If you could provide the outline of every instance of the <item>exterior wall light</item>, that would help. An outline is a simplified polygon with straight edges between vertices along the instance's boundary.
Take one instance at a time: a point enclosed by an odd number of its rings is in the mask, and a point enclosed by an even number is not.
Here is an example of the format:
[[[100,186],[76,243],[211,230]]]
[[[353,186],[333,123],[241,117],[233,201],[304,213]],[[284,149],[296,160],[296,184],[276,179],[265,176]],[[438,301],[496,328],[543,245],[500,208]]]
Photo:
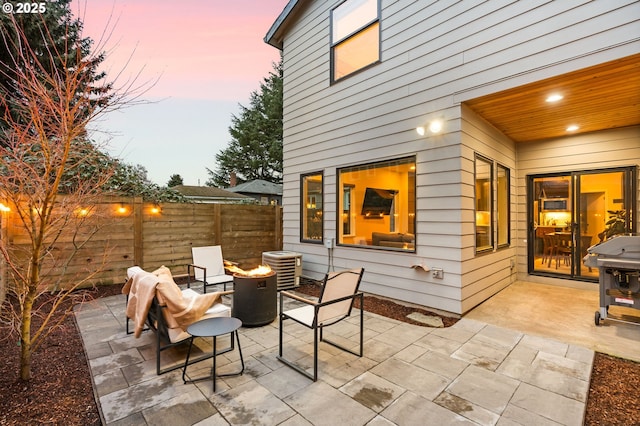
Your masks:
[[[0,212],[9,212],[11,209],[7,206],[2,203],[0,203]]]
[[[86,217],[90,215],[91,213],[91,209],[88,207],[78,207],[74,212],[77,217]]]
[[[128,210],[126,206],[122,205],[120,205],[117,209],[117,213],[120,214],[126,214]]]
[[[434,134],[440,133],[442,131],[443,127],[443,123],[441,120],[437,119],[438,120],[433,120],[429,125],[429,131]]]
[[[159,214],[161,213],[161,209],[158,205],[154,205],[150,210],[151,213],[154,214]]]
[[[428,131],[432,134],[436,134],[440,133],[443,129],[444,125],[443,120],[439,119],[435,119],[431,121],[430,121],[428,125]],[[426,134],[427,130],[424,126],[420,126],[416,128],[416,132],[421,136],[423,136]]]

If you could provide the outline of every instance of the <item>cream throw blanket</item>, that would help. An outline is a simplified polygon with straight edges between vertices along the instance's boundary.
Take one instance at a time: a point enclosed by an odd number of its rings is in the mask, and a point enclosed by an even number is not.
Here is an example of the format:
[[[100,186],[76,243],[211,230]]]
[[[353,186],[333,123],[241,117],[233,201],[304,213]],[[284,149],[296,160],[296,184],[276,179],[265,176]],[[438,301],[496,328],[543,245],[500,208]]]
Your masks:
[[[126,316],[134,321],[134,337],[139,337],[143,329],[154,296],[157,296],[159,304],[168,307],[163,310],[165,314],[165,319],[169,328],[175,328],[179,327],[184,330],[191,324],[201,318],[206,311],[216,303],[220,303],[222,294],[227,292],[218,292],[203,294],[198,294],[194,297],[184,297],[182,292],[174,281],[168,268],[163,266],[157,270],[151,273],[141,270],[131,276],[123,288],[121,293],[129,295],[126,311]]]

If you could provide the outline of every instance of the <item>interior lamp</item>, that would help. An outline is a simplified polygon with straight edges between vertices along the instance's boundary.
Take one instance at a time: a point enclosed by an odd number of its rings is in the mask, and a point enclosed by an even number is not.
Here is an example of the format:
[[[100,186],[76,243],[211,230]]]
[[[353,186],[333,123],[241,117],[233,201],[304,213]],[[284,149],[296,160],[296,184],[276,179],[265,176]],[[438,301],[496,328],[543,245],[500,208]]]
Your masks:
[[[490,222],[490,213],[487,211],[476,211],[476,225],[478,226],[482,226],[484,227],[489,226]]]

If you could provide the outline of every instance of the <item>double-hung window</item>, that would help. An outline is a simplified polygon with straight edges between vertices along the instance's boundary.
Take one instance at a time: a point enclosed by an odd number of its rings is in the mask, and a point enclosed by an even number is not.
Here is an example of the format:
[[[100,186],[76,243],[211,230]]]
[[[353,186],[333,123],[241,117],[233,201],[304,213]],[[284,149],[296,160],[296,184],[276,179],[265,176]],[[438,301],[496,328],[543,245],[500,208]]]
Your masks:
[[[331,82],[337,81],[380,60],[380,43],[379,0],[346,0],[331,11]]]

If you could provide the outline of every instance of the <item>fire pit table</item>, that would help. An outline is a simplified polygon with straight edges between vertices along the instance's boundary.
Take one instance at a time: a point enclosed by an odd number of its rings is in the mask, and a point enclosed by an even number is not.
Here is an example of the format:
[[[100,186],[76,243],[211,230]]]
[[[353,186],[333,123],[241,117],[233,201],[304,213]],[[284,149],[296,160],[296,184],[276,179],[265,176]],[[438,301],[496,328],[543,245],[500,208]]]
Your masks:
[[[276,318],[277,310],[277,281],[275,272],[268,270],[268,272],[259,274],[240,273],[236,271],[233,275],[234,279],[234,289],[232,309],[232,316],[241,320],[244,326],[262,326],[270,323]]]

